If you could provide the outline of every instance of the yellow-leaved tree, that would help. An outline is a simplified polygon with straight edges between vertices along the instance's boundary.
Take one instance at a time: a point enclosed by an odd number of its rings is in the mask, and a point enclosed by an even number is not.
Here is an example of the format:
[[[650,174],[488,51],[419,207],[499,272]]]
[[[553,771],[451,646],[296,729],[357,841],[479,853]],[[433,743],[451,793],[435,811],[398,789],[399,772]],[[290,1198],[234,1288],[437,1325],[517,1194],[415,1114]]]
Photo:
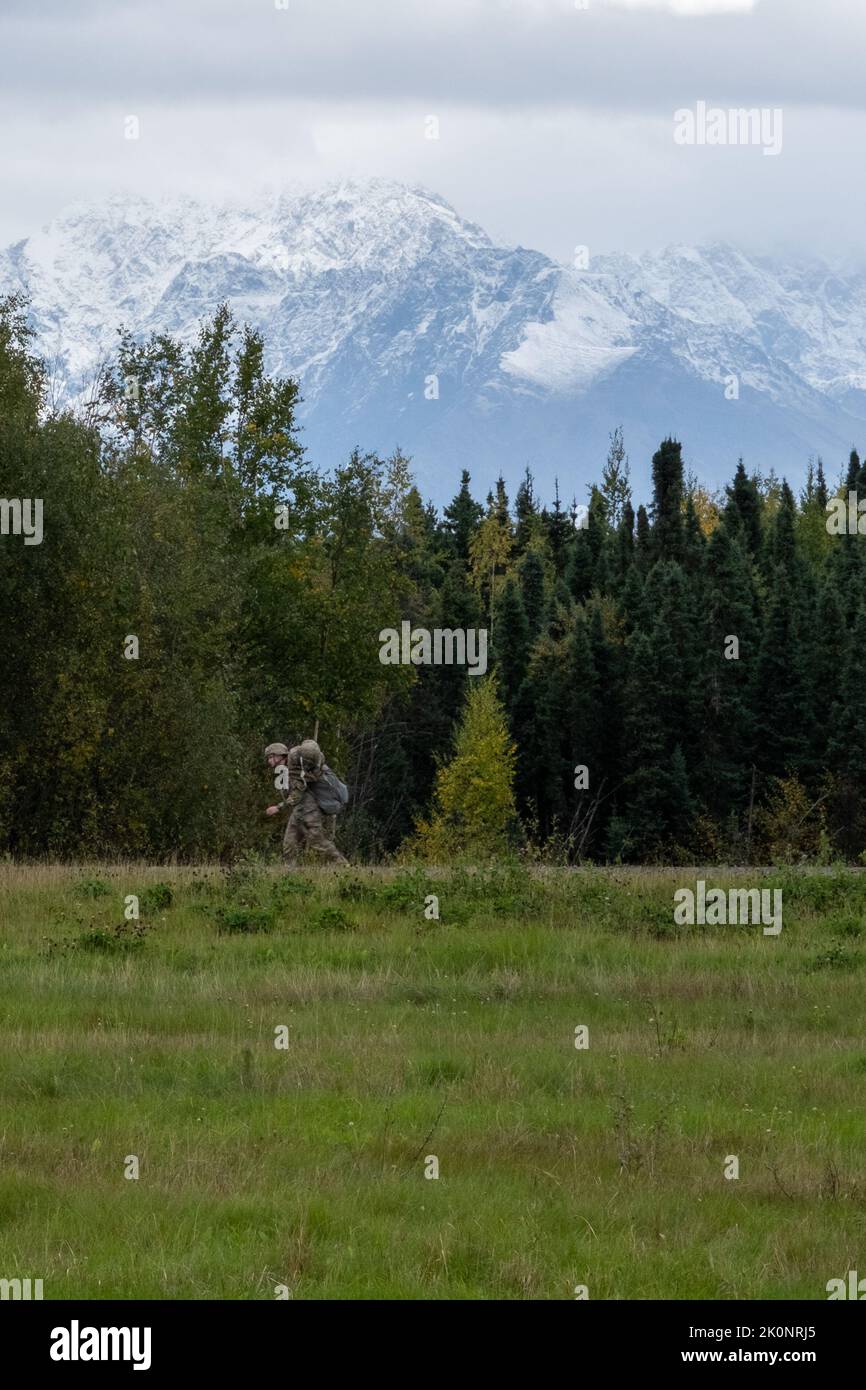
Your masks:
[[[467,855],[487,857],[506,852],[514,840],[517,828],[514,782],[516,749],[509,735],[504,711],[499,699],[494,677],[470,680],[467,698],[456,737],[454,755],[448,763],[440,767],[436,775],[431,818],[418,824],[415,848],[427,861],[439,863]]]

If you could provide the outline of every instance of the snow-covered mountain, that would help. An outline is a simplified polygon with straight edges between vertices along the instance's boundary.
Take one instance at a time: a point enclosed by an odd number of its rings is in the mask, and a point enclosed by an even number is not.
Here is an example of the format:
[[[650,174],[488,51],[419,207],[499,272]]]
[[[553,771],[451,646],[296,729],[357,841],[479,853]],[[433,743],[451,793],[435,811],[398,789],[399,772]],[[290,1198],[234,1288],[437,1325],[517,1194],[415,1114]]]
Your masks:
[[[558,474],[563,494],[583,497],[587,481],[597,478],[613,426],[623,424],[638,491],[645,490],[650,453],[668,432],[684,440],[686,460],[713,485],[729,478],[740,454],[754,469],[774,467],[796,481],[812,455],[821,453],[833,478],[854,442],[866,440],[866,273],[836,273],[824,263],[754,259],[727,245],[670,248],[661,254],[596,256],[586,269],[563,266],[536,251],[498,246],[439,197],[424,190],[379,180],[261,199],[254,204],[211,206],[184,199],[152,202],[124,195],[68,208],[42,231],[0,253],[0,292],[23,287],[30,293],[33,324],[62,398],[85,393],[122,324],[142,335],[157,329],[188,338],[221,300],[264,331],[271,370],[300,378],[305,444],[316,463],[330,467],[355,445],[388,453],[398,444],[414,457],[424,490],[439,501],[450,495],[464,465],[483,492],[501,469],[512,486],[528,463],[546,491]]]

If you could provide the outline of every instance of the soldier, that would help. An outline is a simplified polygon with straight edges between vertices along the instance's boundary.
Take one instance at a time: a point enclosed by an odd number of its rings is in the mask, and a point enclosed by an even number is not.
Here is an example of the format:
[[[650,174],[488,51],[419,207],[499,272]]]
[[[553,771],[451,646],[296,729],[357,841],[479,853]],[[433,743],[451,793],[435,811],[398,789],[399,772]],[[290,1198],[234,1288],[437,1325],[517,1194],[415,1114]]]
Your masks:
[[[286,867],[294,867],[302,849],[310,849],[327,862],[347,866],[347,861],[334,844],[336,816],[322,812],[316,792],[316,786],[328,770],[320,747],[312,740],[307,740],[290,750],[284,743],[270,743],[265,750],[266,761],[272,770],[285,765],[287,786],[280,788],[281,802],[266,809],[270,817],[286,807],[290,812],[283,839],[282,854]]]

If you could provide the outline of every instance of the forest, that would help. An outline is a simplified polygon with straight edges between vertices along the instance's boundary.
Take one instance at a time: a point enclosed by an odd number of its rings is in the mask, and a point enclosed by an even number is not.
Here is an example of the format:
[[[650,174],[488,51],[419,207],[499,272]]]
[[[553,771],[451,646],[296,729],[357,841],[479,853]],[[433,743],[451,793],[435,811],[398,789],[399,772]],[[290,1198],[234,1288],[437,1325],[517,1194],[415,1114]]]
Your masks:
[[[328,473],[303,451],[298,382],[268,376],[263,338],[220,306],[192,344],[123,334],[88,398],[69,411],[51,408],[49,370],[36,353],[24,301],[0,300],[0,498],[42,503],[40,543],[6,526],[0,540],[0,851],[12,858],[126,857],[183,861],[277,854],[276,830],[263,815],[270,791],[261,749],[273,739],[294,743],[314,734],[353,794],[337,833],[343,852],[360,861],[507,852],[541,863],[857,863],[866,861],[866,620],[863,536],[827,522],[836,498],[866,497],[866,469],[856,452],[830,481],[816,459],[797,497],[785,480],[732,460],[730,484],[715,494],[684,469],[681,441],[662,440],[652,460],[652,497],[635,503],[623,433],[615,427],[594,486],[561,479],[553,497],[538,497],[530,468],[511,499],[503,480],[463,479],[441,513],[414,486],[410,459],[356,452]],[[380,661],[381,632],[412,627],[488,633],[489,670],[473,680],[467,665]]]

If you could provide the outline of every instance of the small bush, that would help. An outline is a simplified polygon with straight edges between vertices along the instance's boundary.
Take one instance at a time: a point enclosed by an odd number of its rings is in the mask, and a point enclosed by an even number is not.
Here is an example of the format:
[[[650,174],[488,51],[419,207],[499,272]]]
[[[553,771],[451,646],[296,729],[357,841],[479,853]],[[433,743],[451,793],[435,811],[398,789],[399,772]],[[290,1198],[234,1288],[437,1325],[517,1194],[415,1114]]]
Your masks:
[[[419,911],[423,908],[426,896],[430,893],[438,891],[424,873],[416,869],[398,876],[379,890],[377,896],[382,905],[397,911]]]
[[[80,933],[75,943],[76,947],[84,952],[107,954],[126,954],[140,949],[144,945],[145,928],[141,922],[125,921],[113,927],[92,926]]]
[[[247,894],[254,893],[262,887],[262,875],[248,864],[238,863],[223,870],[223,889],[227,897],[233,897],[242,893]]]
[[[810,965],[811,970],[828,969],[849,969],[859,964],[859,957],[853,954],[843,942],[836,941],[814,957]]]
[[[89,878],[80,881],[75,887],[74,891],[77,896],[91,899],[95,899],[106,896],[110,893],[110,888],[105,882],[99,879]]]
[[[337,889],[337,895],[340,899],[357,902],[371,902],[380,901],[384,893],[373,882],[350,878],[341,881]]]
[[[304,880],[287,875],[274,881],[271,890],[271,901],[276,908],[291,904],[292,900],[311,895],[314,890],[311,884]]]
[[[171,907],[173,900],[173,891],[169,885],[160,882],[147,887],[140,895],[139,900],[142,911],[151,912],[163,911]]]
[[[275,915],[273,909],[247,908],[218,908],[215,913],[218,932],[228,934],[250,934],[267,932],[273,929]]]
[[[308,918],[308,925],[315,930],[324,931],[349,931],[357,929],[357,923],[347,916],[341,909],[332,907],[324,907]]]

